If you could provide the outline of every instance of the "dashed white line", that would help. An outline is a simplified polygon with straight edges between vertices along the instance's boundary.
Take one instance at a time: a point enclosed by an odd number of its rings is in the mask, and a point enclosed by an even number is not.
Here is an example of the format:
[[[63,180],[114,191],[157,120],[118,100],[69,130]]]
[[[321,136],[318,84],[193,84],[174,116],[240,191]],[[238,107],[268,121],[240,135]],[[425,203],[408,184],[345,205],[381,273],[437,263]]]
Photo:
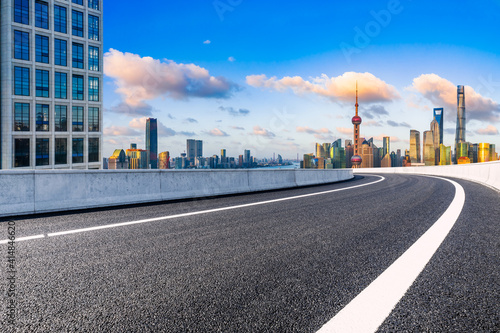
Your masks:
[[[394,308],[417,278],[446,237],[459,217],[465,202],[465,191],[458,183],[448,179],[437,177],[432,177],[448,181],[455,186],[455,196],[451,204],[442,216],[404,253],[365,289],[319,330],[318,333],[334,332],[353,333],[375,332],[378,328],[390,314]]]
[[[375,184],[385,180],[385,177],[376,175],[381,179],[371,182],[338,189],[312,193],[289,197],[239,205],[219,208],[200,211],[153,218],[134,221],[111,224],[85,228],[71,230],[51,233],[46,234],[48,237],[52,237],[86,232],[105,229],[120,227],[132,225],[172,219],[191,216],[210,213],[242,208],[278,202],[282,201],[291,200],[308,197],[327,194],[347,190],[366,186]],[[33,239],[46,237],[43,235],[39,235],[37,236],[31,236]],[[0,244],[8,243],[8,239],[0,242]],[[22,239],[20,238],[15,241]]]

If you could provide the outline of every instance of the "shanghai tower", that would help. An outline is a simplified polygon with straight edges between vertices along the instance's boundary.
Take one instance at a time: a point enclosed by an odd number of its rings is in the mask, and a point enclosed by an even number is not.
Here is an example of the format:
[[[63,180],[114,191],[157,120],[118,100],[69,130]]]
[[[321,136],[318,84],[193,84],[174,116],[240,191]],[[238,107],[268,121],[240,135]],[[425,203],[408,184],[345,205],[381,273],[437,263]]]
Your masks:
[[[455,161],[458,161],[459,155],[459,150],[458,148],[460,143],[465,143],[465,135],[466,127],[465,129],[466,124],[465,123],[466,119],[465,112],[465,99],[464,86],[458,84],[457,89],[457,120],[456,127],[455,150]]]

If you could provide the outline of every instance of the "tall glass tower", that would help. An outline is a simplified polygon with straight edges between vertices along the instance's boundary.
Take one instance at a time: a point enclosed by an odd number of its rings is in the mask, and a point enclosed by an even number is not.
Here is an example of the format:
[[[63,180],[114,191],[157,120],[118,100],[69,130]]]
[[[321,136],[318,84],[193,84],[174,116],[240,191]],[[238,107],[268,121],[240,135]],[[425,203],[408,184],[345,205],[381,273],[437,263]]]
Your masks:
[[[103,19],[102,0],[69,1],[51,0],[1,0],[0,5],[0,80],[1,84],[0,99],[0,169],[102,169],[103,81]]]
[[[356,83],[356,98],[355,111],[355,115],[352,119],[352,122],[354,126],[354,154],[351,159],[351,163],[353,168],[359,168],[362,162],[362,158],[359,154],[359,135],[360,135],[359,131],[360,125],[362,122],[362,120],[360,116],[358,116],[358,106],[359,108],[358,99],[358,92],[357,81]]]
[[[151,169],[158,169],[158,147],[157,124],[157,118],[148,118],[146,124],[146,140],[147,160],[147,164],[151,166]]]
[[[455,150],[455,160],[458,160],[460,154],[459,147],[459,143],[465,143],[466,120],[465,109],[465,99],[464,86],[460,85],[457,88],[457,122],[456,127]]]
[[[438,124],[439,126],[439,141],[438,145],[441,144],[443,144],[443,136],[444,132],[443,123],[444,109],[442,108],[434,108],[433,112],[434,118]]]

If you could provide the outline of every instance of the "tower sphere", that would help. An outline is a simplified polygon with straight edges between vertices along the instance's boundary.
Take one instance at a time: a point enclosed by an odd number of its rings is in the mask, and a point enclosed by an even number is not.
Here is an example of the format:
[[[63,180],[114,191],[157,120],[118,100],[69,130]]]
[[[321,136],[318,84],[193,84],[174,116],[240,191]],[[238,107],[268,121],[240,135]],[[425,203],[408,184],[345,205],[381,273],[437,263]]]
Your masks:
[[[362,160],[360,156],[358,155],[354,155],[353,157],[352,155],[351,161],[352,165],[358,166],[359,165],[362,163]]]
[[[362,122],[362,120],[360,116],[354,116],[352,119],[352,123],[355,125],[360,125]]]

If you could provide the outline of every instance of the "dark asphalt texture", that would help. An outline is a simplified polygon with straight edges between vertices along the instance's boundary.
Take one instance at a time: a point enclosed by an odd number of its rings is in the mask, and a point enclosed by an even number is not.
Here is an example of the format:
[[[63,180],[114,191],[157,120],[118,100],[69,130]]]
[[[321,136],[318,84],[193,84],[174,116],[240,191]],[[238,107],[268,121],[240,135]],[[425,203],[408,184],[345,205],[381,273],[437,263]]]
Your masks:
[[[315,332],[367,286],[424,233],[448,207],[454,196],[453,184],[428,177],[401,175],[385,175],[386,181],[364,187],[310,197],[206,214],[16,243],[17,279],[16,283],[17,319],[15,327],[6,324],[2,309],[0,332]],[[448,237],[418,279],[382,326],[379,331],[438,332],[492,332],[499,327],[499,193],[471,182],[458,181],[464,186],[467,197],[463,213]],[[17,237],[130,221],[261,201],[352,186],[377,180],[374,176],[365,175],[348,182],[303,188],[209,199],[15,218]],[[6,303],[5,260],[1,265],[0,290],[3,310]],[[7,239],[7,224],[0,224],[0,240]],[[8,246],[0,244],[1,258],[6,256]]]

